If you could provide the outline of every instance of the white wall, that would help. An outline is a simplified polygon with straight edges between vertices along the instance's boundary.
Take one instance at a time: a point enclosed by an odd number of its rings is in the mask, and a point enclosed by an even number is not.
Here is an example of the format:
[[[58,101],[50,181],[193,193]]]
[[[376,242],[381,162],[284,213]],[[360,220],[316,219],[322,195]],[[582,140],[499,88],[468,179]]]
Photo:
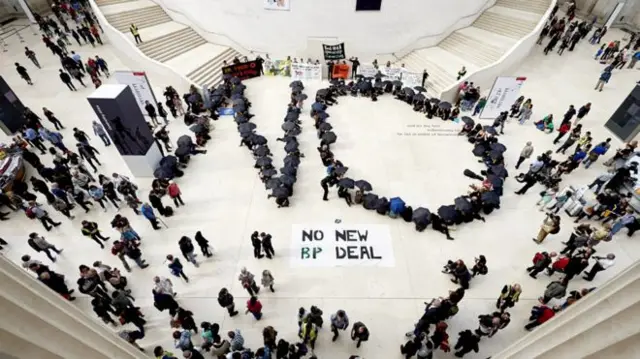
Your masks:
[[[346,43],[347,56],[358,56],[368,60],[380,54],[389,54],[403,49],[430,35],[436,36],[445,32],[461,18],[479,13],[490,0],[383,0],[381,11],[355,12],[355,0],[291,0],[291,11],[270,11],[263,8],[263,0],[152,0],[163,7],[175,20],[210,34],[204,38],[219,37],[217,43],[255,52],[270,53],[272,58],[289,55],[294,56],[305,56],[309,39],[325,38]]]

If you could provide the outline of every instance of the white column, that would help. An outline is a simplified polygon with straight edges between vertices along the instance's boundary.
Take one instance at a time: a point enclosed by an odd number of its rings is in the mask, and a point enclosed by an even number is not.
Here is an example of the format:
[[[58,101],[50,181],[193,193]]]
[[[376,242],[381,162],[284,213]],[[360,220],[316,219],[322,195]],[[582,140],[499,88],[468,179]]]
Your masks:
[[[31,23],[35,24],[37,22],[36,21],[31,10],[26,2],[26,0],[17,0],[25,14]]]
[[[91,319],[73,305],[32,277],[23,269],[10,262],[6,257],[0,254],[0,357],[62,359],[108,359],[112,358],[125,359],[137,359],[148,358],[136,348],[121,339],[111,330]]]
[[[536,328],[529,334],[492,358],[497,359],[542,359],[575,358],[596,359],[600,358],[617,359],[640,358],[640,326],[637,321],[640,316],[640,263],[636,263],[544,324]]]

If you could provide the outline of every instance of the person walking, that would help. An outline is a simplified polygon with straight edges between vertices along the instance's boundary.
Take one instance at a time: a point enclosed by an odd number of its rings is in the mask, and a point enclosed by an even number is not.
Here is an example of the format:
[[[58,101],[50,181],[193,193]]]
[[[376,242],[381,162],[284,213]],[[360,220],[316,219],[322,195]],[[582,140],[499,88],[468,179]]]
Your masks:
[[[97,67],[101,72],[105,74],[108,79],[110,76],[110,71],[109,73],[108,65],[105,60],[97,55],[95,57],[95,62]]]
[[[537,236],[538,237],[531,239],[538,244],[541,244],[549,234],[557,234],[560,229],[560,217],[551,213],[548,213],[543,221]]]
[[[52,123],[55,127],[55,129],[59,131],[60,130],[65,129],[65,128],[61,122],[54,114],[54,113],[44,106],[42,109],[44,114],[48,121]]]
[[[558,134],[555,139],[554,137],[553,144],[557,144],[560,140],[562,138],[571,130],[571,122],[562,122],[559,129],[558,130]]]
[[[261,253],[262,242],[260,241],[258,232],[254,231],[251,236],[251,241],[253,249],[254,257],[255,258],[260,260],[263,256],[264,257]]]
[[[94,174],[98,172],[97,168],[94,163],[94,161],[100,166],[102,165],[95,154],[99,154],[96,148],[88,144],[82,143],[77,143],[76,145],[78,153],[83,160],[87,161],[94,171]]]
[[[262,286],[271,290],[271,292],[275,292],[274,287],[273,289],[274,282],[274,278],[270,271],[265,269],[262,273],[261,282]]]
[[[45,252],[46,256],[53,262],[56,262],[56,258],[51,253],[52,250],[59,255],[62,253],[63,249],[59,249],[49,242],[43,237],[39,235],[35,232],[30,233],[27,241],[30,247],[31,247],[37,252]]]
[[[184,206],[185,204],[181,197],[181,191],[177,183],[173,181],[167,187],[167,194],[168,192],[170,198],[173,199],[174,203],[177,209],[180,205]]]
[[[158,225],[158,220],[155,214],[152,206],[145,202],[146,203],[143,203],[139,210],[142,214],[151,224],[154,230],[158,230],[162,228]]]
[[[138,29],[136,25],[132,23],[129,29],[135,40],[136,44],[142,43],[143,42],[140,37]]]
[[[15,64],[16,68],[16,70],[22,79],[23,78],[29,85],[33,85],[33,83],[25,67],[21,66],[20,64],[16,62]]]
[[[243,267],[239,276],[238,279],[243,287],[246,289],[250,296],[253,296],[258,294],[260,290],[255,281],[253,274],[246,269],[246,267]]]
[[[519,167],[526,159],[530,158],[534,150],[534,148],[531,141],[528,141],[521,151],[520,156],[515,167],[517,169],[519,169]]]
[[[151,118],[152,122],[153,125],[156,126],[160,125],[159,121],[157,119],[157,113],[155,108],[149,101],[145,101],[145,109],[147,113],[147,115]]]
[[[174,257],[170,254],[166,256],[167,261],[169,262],[168,266],[170,270],[172,275],[183,278],[188,284],[189,279],[186,275],[183,270],[183,266],[179,259]]]
[[[535,254],[535,255],[532,261],[533,265],[525,269],[529,272],[529,276],[533,278],[533,279],[537,279],[537,274],[545,270],[552,263],[553,259],[557,256],[557,252],[546,253],[548,252],[539,252]]]
[[[612,70],[609,65],[609,67],[605,68],[603,72],[601,74],[598,81],[597,82],[595,87],[594,90],[599,90],[599,92],[602,92],[603,88],[604,85],[610,81],[612,74]]]
[[[357,342],[356,347],[358,348],[360,347],[362,342],[364,341],[368,341],[370,333],[369,332],[368,328],[361,322],[355,322],[352,327],[351,336],[352,340]]]
[[[256,320],[260,320],[262,317],[262,305],[260,301],[255,296],[251,296],[251,298],[247,301],[247,305],[246,309],[245,314],[251,313],[254,317]]]
[[[94,132],[94,134],[100,138],[103,142],[105,146],[109,146],[111,145],[111,141],[104,128],[98,121],[93,121],[92,124],[92,128]]]
[[[592,256],[596,261],[590,270],[584,272],[585,276],[582,278],[588,281],[592,281],[595,277],[598,272],[603,271],[609,268],[614,265],[615,261],[615,255],[612,253],[608,253],[605,257],[597,256]]]
[[[516,283],[510,285],[505,285],[502,290],[496,302],[496,308],[500,310],[500,312],[504,312],[508,308],[512,308],[518,301],[522,291],[520,284]]]
[[[70,75],[67,73],[63,71],[65,70],[60,69],[59,72],[59,76],[62,82],[72,91],[77,91],[77,89],[73,83],[72,83]]]
[[[25,211],[26,216],[31,219],[37,219],[40,221],[47,231],[50,231],[52,227],[50,226],[56,227],[62,224],[60,222],[56,222],[50,218],[49,214],[44,210],[34,201],[30,201]]]
[[[101,241],[107,242],[111,237],[105,237],[102,235],[96,222],[92,222],[84,220],[82,223],[82,227],[81,231],[83,235],[90,238],[100,245],[101,248],[104,249],[104,245]]]
[[[333,334],[332,341],[336,341],[339,336],[339,330],[346,330],[349,326],[349,318],[344,310],[339,310],[335,313],[330,316],[331,326],[331,330]]]
[[[222,288],[219,292],[218,297],[218,301],[219,305],[227,310],[230,317],[232,317],[238,314],[238,311],[235,310],[234,297],[228,291],[226,288]]]
[[[261,244],[267,258],[272,259],[272,258],[275,254],[272,243],[272,237],[271,235],[264,232],[263,231],[260,235],[261,239]]]
[[[157,106],[158,114],[163,120],[165,124],[168,124],[168,119],[167,121],[168,115],[168,114],[160,101],[159,103],[158,101]]]
[[[191,262],[196,268],[200,266],[196,260],[195,248],[191,239],[185,236],[182,236],[178,243],[181,252],[186,260]]]
[[[198,244],[201,250],[203,255],[207,257],[211,257],[212,255],[211,251],[210,250],[209,241],[202,235],[201,231],[197,231],[195,236],[195,240]]]
[[[582,120],[589,112],[591,108],[591,103],[589,102],[584,105],[578,110],[577,115],[575,122],[575,124],[579,124],[577,123]]]
[[[33,62],[36,67],[41,68],[41,67],[34,51],[33,51],[27,47],[25,47],[25,54],[27,58],[28,58]]]

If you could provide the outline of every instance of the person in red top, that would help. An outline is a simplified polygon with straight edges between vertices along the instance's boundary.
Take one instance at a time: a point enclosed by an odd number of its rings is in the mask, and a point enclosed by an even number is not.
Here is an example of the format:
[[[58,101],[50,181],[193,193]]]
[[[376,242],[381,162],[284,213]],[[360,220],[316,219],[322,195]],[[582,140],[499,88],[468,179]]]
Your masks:
[[[97,24],[92,24],[90,28],[90,31],[92,35],[96,38],[97,42],[101,45],[103,45],[103,42],[101,41],[100,32],[96,25]]]
[[[529,331],[538,326],[544,323],[556,315],[555,314],[560,308],[556,307],[551,308],[547,306],[543,305],[544,306],[537,306],[533,308],[531,314],[530,321],[531,322],[525,325],[525,329]]]
[[[251,312],[256,320],[260,320],[262,316],[261,309],[262,311],[262,305],[260,301],[254,296],[252,296],[247,302],[247,309],[244,314]]]
[[[167,188],[167,191],[169,195],[173,200],[176,207],[180,207],[180,204],[184,206],[185,204],[182,199],[181,196],[181,192],[179,187],[176,182],[171,182]]]
[[[558,130],[558,136],[554,139],[553,144],[557,144],[560,140],[563,137],[570,131],[571,127],[571,122],[563,122]]]
[[[558,272],[564,273],[565,269],[568,264],[570,260],[570,258],[566,256],[560,256],[552,265],[547,271],[548,275],[552,275],[555,271],[560,271]]]

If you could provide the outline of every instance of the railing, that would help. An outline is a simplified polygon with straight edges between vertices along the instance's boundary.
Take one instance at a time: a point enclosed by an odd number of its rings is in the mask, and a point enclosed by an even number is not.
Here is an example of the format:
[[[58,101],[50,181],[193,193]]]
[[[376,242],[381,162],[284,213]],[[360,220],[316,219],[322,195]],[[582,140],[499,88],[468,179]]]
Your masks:
[[[521,63],[535,46],[535,43],[551,12],[556,3],[556,0],[552,0],[548,9],[532,32],[519,40],[497,61],[467,75],[441,93],[440,98],[447,101],[452,101],[457,97],[459,84],[464,81],[473,82],[475,85],[480,86],[484,89],[488,89],[494,81],[496,77],[512,69],[516,64]]]
[[[486,0],[483,4],[476,9],[473,13],[464,16],[460,18],[454,23],[439,33],[426,35],[420,37],[407,46],[406,46],[399,50],[388,53],[380,53],[376,55],[380,61],[385,59],[385,57],[390,56],[396,60],[392,62],[398,61],[411,52],[436,45],[438,43],[455,31],[469,26],[483,13],[489,8],[495,5],[497,0]]]
[[[24,43],[26,42],[21,32],[24,32],[27,28],[31,28],[33,35],[38,35],[37,31],[30,25],[6,25],[0,29],[0,49],[3,52],[7,52],[7,44],[5,40],[15,36],[19,39],[20,43]]]

